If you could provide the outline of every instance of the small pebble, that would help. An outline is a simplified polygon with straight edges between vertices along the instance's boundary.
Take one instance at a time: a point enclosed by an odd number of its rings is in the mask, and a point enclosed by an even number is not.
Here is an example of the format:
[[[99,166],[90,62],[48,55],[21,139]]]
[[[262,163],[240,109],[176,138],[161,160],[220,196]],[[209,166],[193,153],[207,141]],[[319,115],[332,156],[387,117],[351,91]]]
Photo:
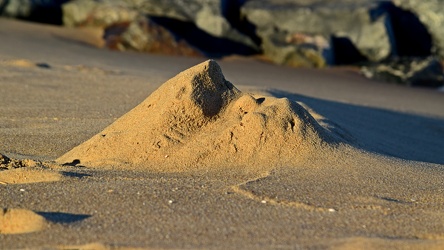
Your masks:
[[[266,200],[262,200],[262,201],[260,202],[264,204],[268,202]]]
[[[22,189],[19,190],[22,192],[24,192],[26,190],[22,188]]]
[[[336,212],[336,210],[332,208],[329,208],[328,211],[331,212]]]
[[[171,204],[173,203],[173,200],[169,200],[168,203]]]

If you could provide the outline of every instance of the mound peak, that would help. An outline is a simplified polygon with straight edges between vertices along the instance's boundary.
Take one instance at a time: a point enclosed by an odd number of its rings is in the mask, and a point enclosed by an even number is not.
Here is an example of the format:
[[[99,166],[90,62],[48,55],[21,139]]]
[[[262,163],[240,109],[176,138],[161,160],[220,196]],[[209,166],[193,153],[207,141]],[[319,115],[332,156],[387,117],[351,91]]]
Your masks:
[[[141,103],[101,132],[56,160],[60,163],[79,161],[83,165],[95,167],[112,166],[120,168],[143,168],[172,172],[205,168],[213,168],[235,166],[275,166],[291,162],[324,143],[326,132],[302,106],[285,98],[260,97],[242,93],[232,84],[226,80],[218,64],[212,59],[182,72],[166,82]]]

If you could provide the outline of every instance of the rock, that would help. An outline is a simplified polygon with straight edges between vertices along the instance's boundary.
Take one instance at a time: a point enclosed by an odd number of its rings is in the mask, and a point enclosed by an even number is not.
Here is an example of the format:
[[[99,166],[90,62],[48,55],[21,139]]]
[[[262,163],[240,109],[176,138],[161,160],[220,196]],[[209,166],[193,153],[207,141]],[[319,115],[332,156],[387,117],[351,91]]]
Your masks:
[[[393,3],[397,6],[403,9],[410,11],[416,15],[419,19],[422,24],[426,27],[432,38],[433,42],[433,53],[437,55],[442,59],[444,59],[444,2],[440,0],[424,0],[420,1],[412,0],[393,0]]]
[[[301,0],[292,1],[288,0],[267,0],[263,1],[249,1],[242,7],[241,12],[247,19],[257,27],[257,33],[260,38],[267,43],[277,33],[284,33],[291,37],[301,34],[305,36],[318,37],[322,37],[323,43],[329,43],[331,38],[344,38],[350,40],[352,45],[364,56],[369,60],[374,61],[378,61],[387,58],[390,54],[391,49],[390,34],[387,30],[387,25],[389,25],[389,16],[386,12],[386,6],[377,1],[371,0],[361,1],[339,0],[326,2]],[[329,47],[328,45],[316,49],[318,55],[322,55],[322,51]],[[289,51],[288,46],[280,46],[273,49],[276,50],[284,50]],[[298,51],[300,46],[296,44],[292,51]],[[263,48],[266,55],[270,49]],[[313,65],[319,65],[319,63],[314,62]],[[315,61],[318,61],[318,57],[316,57]],[[281,52],[282,55],[287,52]]]
[[[432,38],[429,32],[424,25],[415,14],[410,11],[400,8],[390,3],[386,3],[386,9],[388,9],[390,17],[390,32],[392,35],[392,50],[391,55],[394,57],[429,57],[432,53]]]
[[[0,3],[0,13],[2,16],[15,17],[26,17],[30,16],[34,8],[36,8],[36,3],[32,3],[34,2],[30,0],[1,0]]]
[[[91,25],[95,25],[108,26],[113,24],[132,21],[140,15],[147,15],[151,17],[159,17],[192,23],[199,29],[214,37],[226,39],[241,44],[248,47],[252,50],[257,50],[258,47],[253,40],[249,37],[236,30],[224,16],[222,0],[206,1],[208,0],[192,0],[183,5],[183,0],[172,0],[168,1],[158,0],[105,0],[98,2],[91,0],[75,0],[63,5],[63,21],[66,26]]]
[[[104,37],[106,41],[107,47],[123,51],[126,50],[133,50],[145,52],[189,56],[203,56],[203,54],[183,40],[178,39],[168,30],[142,15],[135,20],[130,23],[122,23],[106,28]]]
[[[62,18],[61,5],[68,0],[0,0],[0,16],[19,18],[32,21],[55,24],[62,24]]]
[[[444,85],[444,74],[443,67],[440,62],[440,61],[433,57],[426,58],[395,58],[388,61],[389,62],[373,64],[362,67],[361,72],[368,78],[378,80],[403,84],[411,86],[439,87]]]
[[[124,23],[129,23],[135,20],[140,15],[138,11],[128,4],[123,1],[113,1],[111,0],[98,2],[90,0],[75,0],[64,4],[62,7],[63,13],[63,24],[68,27],[83,26],[93,26],[106,27],[117,24]]]
[[[2,154],[0,154],[0,166],[2,166],[7,164],[12,161],[11,160],[11,159],[6,156]]]
[[[200,29],[215,37],[224,38],[246,45],[252,48],[258,48],[251,38],[239,32],[236,28],[231,25],[229,20],[225,17],[224,12],[229,12],[224,7],[228,1],[224,0],[189,0],[184,4],[183,0],[171,0],[167,1],[161,0],[141,0],[137,1],[132,1],[142,13],[153,16],[158,16],[175,19],[186,22],[192,22]]]
[[[300,33],[297,33],[290,36],[288,35],[276,33],[263,38],[262,45],[265,55],[275,63],[285,65],[296,67],[322,67],[326,65],[328,59],[332,56],[327,54],[331,53],[329,41],[321,36],[312,36]]]

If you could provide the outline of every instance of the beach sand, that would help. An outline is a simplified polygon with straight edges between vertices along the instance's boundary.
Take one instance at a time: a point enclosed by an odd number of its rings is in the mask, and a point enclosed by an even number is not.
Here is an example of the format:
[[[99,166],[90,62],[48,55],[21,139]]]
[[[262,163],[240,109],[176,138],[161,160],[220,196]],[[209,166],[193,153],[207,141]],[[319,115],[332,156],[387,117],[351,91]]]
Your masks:
[[[0,160],[0,249],[346,249],[444,249],[444,93],[426,89],[416,89],[365,80],[352,68],[340,68],[317,70],[280,67],[250,58],[228,58],[216,61],[199,58],[189,58],[117,52],[100,49],[99,31],[69,29],[0,19],[1,46],[0,57],[0,154],[7,156]]]

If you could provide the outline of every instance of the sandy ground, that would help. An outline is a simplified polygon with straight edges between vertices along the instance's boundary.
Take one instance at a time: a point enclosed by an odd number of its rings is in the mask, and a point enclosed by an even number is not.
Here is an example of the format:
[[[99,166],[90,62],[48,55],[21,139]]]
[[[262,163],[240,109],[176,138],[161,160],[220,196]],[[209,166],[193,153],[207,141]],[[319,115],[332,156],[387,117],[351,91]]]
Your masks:
[[[352,69],[336,69],[314,70],[279,67],[250,59],[233,57],[218,62],[226,79],[242,91],[299,102],[327,132],[341,139],[341,143],[306,154],[284,165],[256,168],[258,162],[236,167],[219,164],[216,172],[209,168],[199,171],[161,171],[157,168],[104,168],[75,164],[61,166],[51,162],[101,131],[144,100],[163,83],[180,72],[205,60],[201,58],[183,58],[115,52],[100,49],[100,32],[91,30],[72,30],[0,19],[0,153],[14,159],[28,159],[21,168],[10,168],[0,172],[0,204],[4,208],[0,215],[0,249],[251,249],[325,249],[443,249],[444,242],[444,97],[442,92],[425,89],[414,89],[365,80]],[[37,161],[47,161],[43,166]]]

